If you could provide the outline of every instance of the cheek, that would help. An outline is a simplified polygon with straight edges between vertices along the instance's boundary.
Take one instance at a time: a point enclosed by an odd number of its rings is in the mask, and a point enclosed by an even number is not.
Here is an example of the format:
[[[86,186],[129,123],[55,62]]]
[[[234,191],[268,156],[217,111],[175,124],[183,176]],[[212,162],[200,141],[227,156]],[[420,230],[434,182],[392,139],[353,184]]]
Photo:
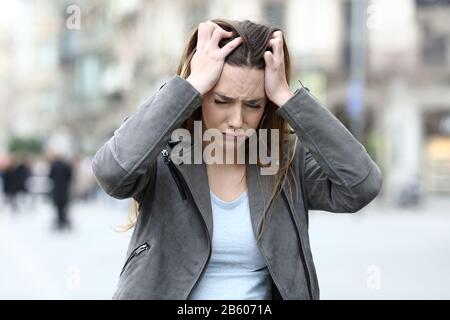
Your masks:
[[[218,128],[221,121],[222,114],[218,108],[208,103],[204,103],[202,106],[202,113],[204,125],[208,128]]]
[[[248,115],[247,120],[248,118],[248,122],[247,122],[251,128],[256,129],[259,123],[263,116],[264,110],[265,109],[260,109],[262,110]]]

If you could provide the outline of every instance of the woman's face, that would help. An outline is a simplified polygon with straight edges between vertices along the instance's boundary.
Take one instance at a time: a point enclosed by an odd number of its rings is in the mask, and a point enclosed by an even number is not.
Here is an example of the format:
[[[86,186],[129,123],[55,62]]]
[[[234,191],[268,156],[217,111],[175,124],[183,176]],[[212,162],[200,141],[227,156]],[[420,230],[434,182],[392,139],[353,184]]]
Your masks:
[[[266,99],[264,83],[264,70],[260,70],[253,68],[232,66],[225,63],[220,77],[215,87],[203,96],[202,114],[204,129],[210,129],[214,128],[220,130],[223,134],[223,140],[226,146],[232,146],[237,147],[236,143],[244,139],[238,140],[234,139],[235,144],[226,142],[233,142],[233,138],[225,135],[226,131],[232,133],[238,134],[238,130],[256,129],[263,115],[266,103]]]

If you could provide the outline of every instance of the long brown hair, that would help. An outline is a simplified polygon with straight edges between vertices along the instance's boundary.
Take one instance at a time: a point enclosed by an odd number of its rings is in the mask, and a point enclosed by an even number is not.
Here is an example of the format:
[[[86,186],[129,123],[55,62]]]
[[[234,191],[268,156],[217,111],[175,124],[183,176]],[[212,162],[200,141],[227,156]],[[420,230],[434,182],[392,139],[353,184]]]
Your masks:
[[[248,20],[239,21],[235,21],[223,19],[214,19],[210,21],[215,23],[225,30],[234,33],[231,37],[226,39],[222,39],[219,43],[219,47],[222,47],[235,38],[240,36],[243,40],[242,44],[235,49],[226,57],[225,62],[230,65],[260,69],[264,70],[265,66],[264,53],[268,48],[268,42],[274,32],[281,29],[278,28],[255,23]],[[270,217],[270,211],[266,206],[271,204],[281,191],[283,184],[287,181],[290,192],[290,196],[292,200],[292,187],[288,178],[288,173],[291,172],[296,188],[298,191],[297,181],[292,172],[290,165],[293,159],[295,147],[290,139],[291,133],[291,129],[287,121],[275,113],[278,108],[273,102],[267,99],[267,101],[264,112],[258,127],[260,129],[267,129],[269,141],[271,129],[278,129],[279,135],[279,151],[278,159],[279,168],[273,180],[272,192],[269,201],[264,198],[264,207],[266,211],[263,218],[263,222],[257,236],[258,242]],[[190,35],[178,66],[177,75],[185,79],[190,75],[191,71],[190,66],[192,58],[196,51],[198,28],[196,28]],[[198,108],[180,127],[188,130],[193,134],[194,121],[198,121],[202,120],[202,108]],[[129,217],[129,224],[123,229],[127,230],[133,227],[136,223],[139,206],[137,202],[133,199],[132,212]],[[285,41],[283,41],[285,72],[286,78],[289,82],[291,70],[289,53]],[[258,167],[265,167],[258,160]],[[271,153],[269,144],[268,147],[268,153]]]

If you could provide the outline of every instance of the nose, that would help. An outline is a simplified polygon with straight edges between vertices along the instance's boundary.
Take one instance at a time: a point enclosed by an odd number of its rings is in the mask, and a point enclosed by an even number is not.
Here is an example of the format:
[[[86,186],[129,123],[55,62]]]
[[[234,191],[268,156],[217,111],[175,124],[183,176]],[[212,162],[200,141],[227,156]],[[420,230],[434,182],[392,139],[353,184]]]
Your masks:
[[[242,129],[243,121],[242,108],[239,106],[237,106],[231,110],[228,119],[228,126],[231,130],[231,127],[233,130]]]

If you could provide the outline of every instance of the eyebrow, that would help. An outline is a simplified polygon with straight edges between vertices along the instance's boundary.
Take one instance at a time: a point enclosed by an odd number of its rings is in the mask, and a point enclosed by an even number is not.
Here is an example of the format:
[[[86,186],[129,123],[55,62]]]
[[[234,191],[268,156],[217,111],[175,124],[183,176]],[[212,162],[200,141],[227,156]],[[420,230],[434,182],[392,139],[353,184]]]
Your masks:
[[[234,98],[226,96],[217,92],[214,92],[214,94],[218,96],[220,98],[228,102],[236,100]],[[258,103],[264,100],[264,97],[260,97],[262,98],[258,98],[249,100],[244,100],[244,102],[252,104],[253,103]]]

